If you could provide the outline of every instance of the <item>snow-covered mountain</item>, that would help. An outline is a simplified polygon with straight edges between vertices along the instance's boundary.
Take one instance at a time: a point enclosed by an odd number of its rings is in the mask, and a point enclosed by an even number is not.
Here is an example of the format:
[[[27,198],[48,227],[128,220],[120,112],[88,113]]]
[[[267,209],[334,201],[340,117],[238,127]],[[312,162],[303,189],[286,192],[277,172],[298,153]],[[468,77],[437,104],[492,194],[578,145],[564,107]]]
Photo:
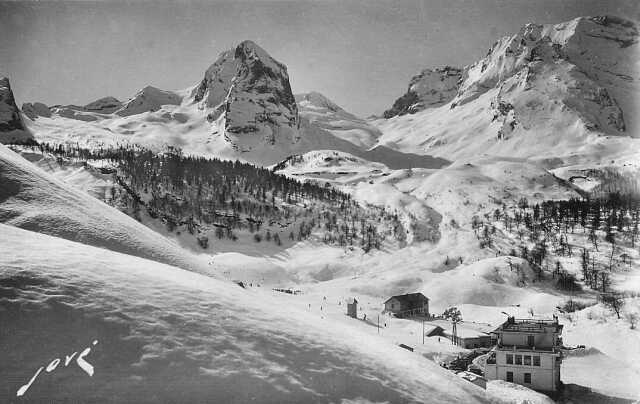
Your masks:
[[[122,107],[116,110],[115,113],[120,116],[127,116],[134,115],[146,112],[153,112],[158,110],[164,105],[180,105],[182,100],[181,96],[170,91],[162,90],[151,86],[147,86],[141,90],[132,98],[122,105]],[[86,109],[89,109],[87,105]]]
[[[316,126],[325,130],[337,137],[354,144],[359,147],[367,149],[374,145],[382,133],[364,120],[348,112],[323,95],[317,92],[312,92],[308,93],[295,95],[301,118],[307,121],[303,124]]]
[[[122,102],[111,96],[107,96],[99,99],[88,104],[84,106],[84,109],[88,111],[93,111],[103,113],[110,113],[115,111],[122,107]]]
[[[564,342],[568,347],[587,344],[588,349],[570,349],[562,368],[562,402],[612,402],[619,398],[638,399],[635,382],[640,376],[640,335],[598,299],[601,288],[626,294],[623,316],[640,312],[640,258],[632,225],[639,215],[628,208],[593,225],[594,211],[584,210],[584,225],[559,204],[625,175],[636,191],[639,167],[636,111],[638,96],[638,36],[636,26],[618,18],[596,16],[554,25],[530,25],[496,43],[484,59],[467,67],[427,69],[412,79],[407,92],[386,114],[389,119],[361,120],[317,92],[292,97],[285,67],[248,40],[221,55],[196,86],[175,92],[146,87],[126,103],[109,96],[83,106],[24,104],[22,120],[37,140],[94,146],[136,143],[158,151],[166,145],[179,146],[185,153],[250,161],[304,182],[316,180],[324,194],[340,190],[349,195],[332,206],[273,183],[280,179],[232,163],[220,174],[216,165],[200,166],[174,152],[129,154],[127,168],[106,153],[102,160],[78,148],[62,152],[17,146],[24,159],[0,144],[0,296],[9,294],[0,308],[0,321],[9,331],[0,334],[0,356],[9,358],[0,375],[10,387],[0,390],[0,401],[10,401],[19,385],[51,357],[82,348],[67,344],[101,339],[95,350],[96,377],[75,380],[63,367],[38,379],[29,393],[32,400],[126,401],[317,402],[550,402],[505,382],[504,400],[468,383],[436,364],[470,353],[447,339],[425,335],[425,323],[384,313],[384,299],[397,294],[420,292],[429,297],[432,315],[454,306],[463,313],[461,328],[481,326],[488,331],[504,321],[504,313],[521,318],[558,316],[565,327]],[[596,285],[581,271],[580,252],[589,252]],[[345,298],[358,298],[358,319],[345,316]],[[225,223],[236,223],[237,238],[224,233]],[[575,278],[570,291],[561,283],[561,275]],[[345,209],[347,200],[358,202],[364,209]],[[585,307],[567,314],[567,302]],[[207,248],[193,235],[208,234]],[[591,248],[589,226],[600,245]],[[113,189],[129,182],[132,193]],[[130,217],[94,197],[124,209]],[[607,172],[614,163],[626,171]],[[122,197],[123,205],[113,203],[115,193]],[[372,238],[380,245],[364,248]]]
[[[462,69],[459,80],[454,84],[458,70],[440,69],[441,78],[451,77],[451,81],[434,79],[434,74],[421,74],[412,80],[409,93],[411,101],[394,106],[388,116],[411,112],[417,113],[373,122],[383,133],[379,143],[401,150],[434,155],[450,159],[467,158],[481,154],[528,157],[540,159],[559,158],[555,163],[606,159],[639,151],[639,142],[632,139],[640,136],[640,129],[636,111],[640,110],[640,76],[638,30],[634,23],[620,18],[606,17],[581,17],[564,23],[547,25],[527,24],[516,34],[502,38],[494,44],[484,58]],[[430,107],[429,99],[439,100]]]
[[[35,134],[37,140],[55,143],[75,143],[89,147],[130,143],[161,151],[167,145],[181,148],[187,154],[242,160],[264,166],[276,164],[292,156],[316,150],[334,150],[347,153],[394,168],[423,167],[438,167],[447,164],[447,160],[396,150],[376,143],[382,133],[368,122],[346,111],[320,93],[314,92],[293,97],[286,67],[253,42],[245,41],[234,48],[222,53],[206,71],[202,80],[197,84],[184,90],[173,92],[147,86],[123,104],[113,97],[105,97],[84,106],[70,105],[47,106],[41,103],[23,104],[23,111],[27,125]]]
[[[0,77],[0,143],[19,142],[31,138],[31,135],[24,125],[20,112],[16,104],[14,96],[8,78]]]
[[[299,139],[296,130],[298,126],[298,110],[290,85],[286,66],[272,58],[267,52],[251,41],[244,41],[236,47],[221,54],[215,63],[208,68],[202,81],[192,92],[191,97],[207,114],[207,120],[218,122],[218,129],[234,149],[241,151],[251,151],[265,144],[273,146],[281,143],[285,145],[296,144]]]

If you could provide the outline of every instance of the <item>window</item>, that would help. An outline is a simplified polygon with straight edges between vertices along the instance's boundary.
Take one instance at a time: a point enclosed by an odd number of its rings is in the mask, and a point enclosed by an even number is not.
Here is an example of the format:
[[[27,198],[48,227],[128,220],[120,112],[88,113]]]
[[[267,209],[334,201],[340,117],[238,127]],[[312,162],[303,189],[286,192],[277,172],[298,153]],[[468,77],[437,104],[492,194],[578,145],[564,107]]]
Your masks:
[[[524,383],[529,384],[531,384],[531,373],[524,373]]]
[[[529,366],[531,366],[531,356],[527,356],[529,355],[525,356],[524,357],[524,365]]]
[[[509,371],[506,374],[506,381],[511,382],[513,382],[513,372]]]
[[[522,355],[515,355],[515,364],[518,365],[522,365]]]
[[[540,356],[533,356],[533,365],[536,366],[540,366]]]
[[[534,344],[535,339],[533,335],[529,335],[528,337],[527,335],[527,345],[531,347],[535,345]]]
[[[506,357],[506,363],[509,364],[513,364],[513,355],[511,354],[507,354]]]

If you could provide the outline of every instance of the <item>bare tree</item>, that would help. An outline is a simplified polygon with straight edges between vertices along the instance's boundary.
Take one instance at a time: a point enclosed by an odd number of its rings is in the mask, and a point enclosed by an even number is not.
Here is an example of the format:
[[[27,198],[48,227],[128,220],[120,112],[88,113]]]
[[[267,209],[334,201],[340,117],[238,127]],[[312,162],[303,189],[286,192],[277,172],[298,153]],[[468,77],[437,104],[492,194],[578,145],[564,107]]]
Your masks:
[[[638,313],[636,312],[627,312],[625,315],[625,317],[629,323],[631,329],[635,329],[639,318],[640,317]]]
[[[614,292],[604,293],[600,295],[600,299],[604,305],[616,313],[618,319],[621,318],[620,314],[621,310],[624,305],[624,299],[622,294]]]

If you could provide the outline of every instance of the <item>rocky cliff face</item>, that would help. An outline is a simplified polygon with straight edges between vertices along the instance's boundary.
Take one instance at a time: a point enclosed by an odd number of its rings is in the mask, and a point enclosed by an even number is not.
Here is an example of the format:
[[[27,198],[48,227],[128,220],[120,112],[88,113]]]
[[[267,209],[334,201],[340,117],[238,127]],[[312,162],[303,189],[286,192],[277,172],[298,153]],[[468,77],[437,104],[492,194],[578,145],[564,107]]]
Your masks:
[[[224,139],[237,151],[251,151],[264,145],[275,146],[279,144],[290,145],[299,141],[298,128],[299,119],[297,106],[289,82],[286,66],[275,60],[256,44],[250,41],[244,41],[235,48],[222,53],[214,64],[208,68],[203,79],[194,89],[191,94],[194,103],[207,113],[207,119],[211,122],[217,122],[218,132],[223,132]]]
[[[384,117],[388,118],[409,113],[415,113],[426,108],[438,107],[449,102],[456,96],[462,75],[462,70],[454,67],[446,66],[445,67],[432,69],[426,69],[411,79],[406,93],[395,101],[392,108],[384,112]]]
[[[2,77],[0,80],[0,143],[22,142],[32,137],[24,124],[19,110],[15,102],[15,99],[8,78]]]

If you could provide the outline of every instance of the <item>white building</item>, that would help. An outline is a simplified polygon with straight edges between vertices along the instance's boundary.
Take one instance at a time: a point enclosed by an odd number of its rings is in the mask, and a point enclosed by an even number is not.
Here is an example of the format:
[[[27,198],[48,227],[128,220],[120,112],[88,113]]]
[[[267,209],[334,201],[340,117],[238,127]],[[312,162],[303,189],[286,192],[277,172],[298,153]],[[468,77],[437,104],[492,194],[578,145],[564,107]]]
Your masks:
[[[563,326],[558,323],[557,316],[552,320],[535,320],[531,319],[523,320],[509,317],[507,321],[491,333],[496,337],[496,345],[488,357],[485,368],[485,377],[490,380],[498,379],[520,384],[539,391],[556,391],[561,384],[560,379],[560,371],[562,356],[560,349],[562,342],[560,336]]]

